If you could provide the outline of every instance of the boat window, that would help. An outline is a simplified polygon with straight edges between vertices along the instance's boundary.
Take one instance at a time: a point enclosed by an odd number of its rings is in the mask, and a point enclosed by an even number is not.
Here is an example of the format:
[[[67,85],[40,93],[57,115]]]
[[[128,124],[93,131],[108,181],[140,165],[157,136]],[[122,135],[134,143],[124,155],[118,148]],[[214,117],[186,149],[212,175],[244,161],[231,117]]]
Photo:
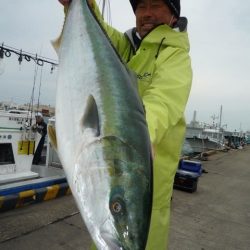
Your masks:
[[[11,143],[1,143],[0,146],[0,165],[10,164],[14,164],[15,163],[14,158],[12,147]]]

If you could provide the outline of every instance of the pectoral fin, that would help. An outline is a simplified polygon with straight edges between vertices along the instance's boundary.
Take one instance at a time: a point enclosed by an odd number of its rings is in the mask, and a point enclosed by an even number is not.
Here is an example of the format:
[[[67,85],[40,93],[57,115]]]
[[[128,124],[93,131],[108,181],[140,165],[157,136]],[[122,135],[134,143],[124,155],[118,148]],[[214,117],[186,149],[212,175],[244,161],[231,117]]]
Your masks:
[[[89,129],[93,132],[95,136],[99,136],[100,135],[100,131],[99,118],[97,106],[96,102],[93,96],[91,95],[88,97],[87,104],[82,120],[83,131],[84,130]]]

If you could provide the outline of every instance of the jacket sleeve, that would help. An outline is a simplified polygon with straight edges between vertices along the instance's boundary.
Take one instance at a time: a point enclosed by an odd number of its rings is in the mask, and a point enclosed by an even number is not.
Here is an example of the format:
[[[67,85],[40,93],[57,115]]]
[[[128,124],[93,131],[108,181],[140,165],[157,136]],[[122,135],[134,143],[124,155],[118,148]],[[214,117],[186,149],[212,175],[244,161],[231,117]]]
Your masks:
[[[183,117],[191,86],[192,78],[192,74],[190,58],[187,52],[181,49],[176,49],[175,53],[169,53],[168,57],[163,51],[157,60],[151,83],[149,87],[144,92],[142,98],[145,106],[148,125],[152,144],[157,145],[166,133],[168,133],[169,129],[177,124]]]

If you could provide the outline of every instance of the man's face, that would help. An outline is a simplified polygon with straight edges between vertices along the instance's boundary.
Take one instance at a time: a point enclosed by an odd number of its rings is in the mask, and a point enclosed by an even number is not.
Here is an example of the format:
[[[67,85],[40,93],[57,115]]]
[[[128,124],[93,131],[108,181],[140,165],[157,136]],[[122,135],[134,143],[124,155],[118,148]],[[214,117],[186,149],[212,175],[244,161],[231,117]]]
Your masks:
[[[142,38],[154,28],[159,25],[162,24],[166,24],[171,26],[176,20],[176,19],[173,15],[168,7],[165,3],[164,0],[139,0],[135,13],[136,19],[136,27],[137,31],[141,37]]]

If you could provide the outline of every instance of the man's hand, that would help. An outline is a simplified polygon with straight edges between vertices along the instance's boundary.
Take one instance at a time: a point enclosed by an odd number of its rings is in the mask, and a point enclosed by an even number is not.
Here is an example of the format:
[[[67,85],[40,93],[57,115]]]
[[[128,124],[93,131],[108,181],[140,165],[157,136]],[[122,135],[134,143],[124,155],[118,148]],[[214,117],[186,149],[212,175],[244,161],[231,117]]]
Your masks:
[[[70,4],[71,0],[58,0],[62,5],[66,6]]]
[[[67,6],[70,4],[71,0],[58,0],[62,5]],[[88,4],[91,6],[93,6],[93,0],[88,0]]]

